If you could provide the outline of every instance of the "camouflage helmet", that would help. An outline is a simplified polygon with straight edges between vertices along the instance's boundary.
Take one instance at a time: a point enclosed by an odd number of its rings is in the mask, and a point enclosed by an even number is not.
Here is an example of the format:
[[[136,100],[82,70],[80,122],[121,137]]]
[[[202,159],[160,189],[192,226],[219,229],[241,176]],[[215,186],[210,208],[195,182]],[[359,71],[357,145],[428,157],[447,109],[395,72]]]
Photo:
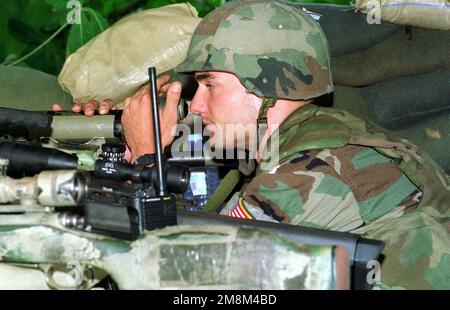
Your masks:
[[[223,71],[235,74],[248,91],[264,98],[279,98],[296,100],[313,98],[333,91],[333,86],[330,69],[330,57],[326,38],[318,23],[307,13],[303,11],[300,5],[294,3],[270,0],[246,0],[229,2],[218,8],[207,15],[196,28],[191,40],[186,60],[174,70],[180,72],[209,71]]]

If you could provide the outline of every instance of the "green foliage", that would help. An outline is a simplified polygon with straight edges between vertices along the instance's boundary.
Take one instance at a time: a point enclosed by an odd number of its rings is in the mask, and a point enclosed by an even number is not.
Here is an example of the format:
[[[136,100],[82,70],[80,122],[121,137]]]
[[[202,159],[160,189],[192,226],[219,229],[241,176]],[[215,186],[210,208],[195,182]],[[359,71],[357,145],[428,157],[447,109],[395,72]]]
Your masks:
[[[2,12],[0,19],[0,47],[0,62],[12,63],[39,46],[43,42],[48,38],[60,27],[57,17],[53,13],[51,7],[41,0],[4,0],[0,2],[0,12]],[[28,58],[26,62],[21,62],[20,66],[30,66],[51,73],[57,73],[60,69],[64,61],[65,39],[62,34],[49,42],[40,52],[35,54]]]
[[[73,9],[73,3],[67,0],[45,0],[45,3],[51,6],[52,7],[52,11],[57,18],[58,19],[58,23],[62,26],[63,25],[67,22],[67,18],[66,18],[69,11],[69,10]],[[81,5],[83,5],[84,1],[85,0],[80,0],[77,2]]]
[[[106,19],[98,12],[90,8],[82,8],[80,16],[80,23],[72,25],[68,36],[67,43],[67,56],[74,52],[95,36],[103,31],[108,27],[108,23]]]
[[[215,8],[226,2],[228,0],[77,0],[0,0],[0,63],[27,66],[52,74],[57,75],[61,69],[66,57],[121,18],[131,13],[141,10],[155,8],[175,3],[188,2],[194,6],[202,17]],[[348,4],[351,0],[292,0],[296,2],[312,3],[317,2],[343,4]],[[79,12],[79,23],[68,24],[68,15],[72,16]],[[78,6],[80,10],[76,11]]]
[[[12,18],[8,22],[8,31],[20,42],[30,45],[35,45],[40,43],[41,39],[39,33],[27,23],[23,22],[20,19]]]

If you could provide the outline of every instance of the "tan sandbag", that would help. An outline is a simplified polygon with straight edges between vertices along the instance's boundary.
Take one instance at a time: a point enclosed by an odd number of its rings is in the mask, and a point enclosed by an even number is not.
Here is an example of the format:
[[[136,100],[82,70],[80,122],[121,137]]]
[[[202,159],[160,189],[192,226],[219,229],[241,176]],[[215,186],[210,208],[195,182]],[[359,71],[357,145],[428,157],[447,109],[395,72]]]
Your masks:
[[[374,7],[380,8],[381,6],[380,15],[381,20],[399,24],[415,26],[424,28],[444,30],[450,30],[450,0],[356,0],[355,6],[357,10],[359,10],[365,13],[371,12]],[[371,15],[375,16],[377,15],[372,13]]]
[[[136,91],[139,86],[148,81],[148,66],[156,66],[158,74],[172,69],[186,57],[187,49],[193,32],[200,20],[194,7],[187,3],[181,3],[143,11],[133,14],[122,19],[87,43],[67,58],[58,79],[60,85],[70,93],[76,102],[85,102],[91,99],[101,100],[110,99],[119,103]]]

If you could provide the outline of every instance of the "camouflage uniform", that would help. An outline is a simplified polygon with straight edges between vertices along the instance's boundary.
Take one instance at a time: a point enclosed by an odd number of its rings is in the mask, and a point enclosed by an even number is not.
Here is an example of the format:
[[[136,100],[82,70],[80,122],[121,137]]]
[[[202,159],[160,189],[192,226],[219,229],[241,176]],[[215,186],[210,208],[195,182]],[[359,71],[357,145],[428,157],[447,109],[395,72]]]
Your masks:
[[[265,170],[258,169],[255,178],[229,202],[223,212],[232,216],[282,222],[297,225],[360,233],[386,242],[379,287],[428,288],[449,288],[450,253],[448,231],[445,227],[449,217],[450,191],[447,178],[435,164],[408,142],[389,137],[373,126],[342,111],[307,104],[290,115],[278,128],[279,141],[269,141],[268,145],[279,142],[279,154],[270,154]],[[227,3],[209,14],[198,26],[193,35],[186,60],[176,70],[180,72],[207,71],[223,71],[235,74],[247,90],[263,98],[258,123],[264,123],[267,110],[277,99],[306,100],[334,91],[330,70],[330,58],[326,39],[317,22],[302,10],[301,6],[286,2],[262,0],[246,0]]]
[[[447,201],[438,201],[439,208],[433,208],[427,203],[421,204],[422,190],[411,181],[397,166],[397,159],[382,154],[374,148],[348,143],[339,147],[351,134],[351,129],[345,123],[333,118],[329,113],[340,113],[346,117],[352,117],[347,113],[334,109],[320,108],[313,105],[307,105],[293,113],[280,127],[280,160],[269,170],[259,170],[254,178],[226,207],[222,212],[231,216],[253,219],[277,221],[297,225],[358,233],[370,238],[386,241],[381,272],[381,282],[377,286],[413,289],[449,289],[450,245],[448,237],[449,197],[448,185],[443,182],[441,197],[446,197]]]

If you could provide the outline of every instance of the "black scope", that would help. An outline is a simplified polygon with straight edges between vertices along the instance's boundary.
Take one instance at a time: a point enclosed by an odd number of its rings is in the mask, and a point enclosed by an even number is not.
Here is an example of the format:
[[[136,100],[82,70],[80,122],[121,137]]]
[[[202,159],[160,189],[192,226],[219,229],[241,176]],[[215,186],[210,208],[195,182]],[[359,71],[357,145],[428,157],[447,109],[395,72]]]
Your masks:
[[[132,165],[122,162],[116,162],[105,160],[96,160],[94,167],[94,176],[98,178],[120,180],[127,180],[140,181],[150,183],[156,188],[158,188],[159,183],[155,167],[145,167],[143,168],[137,165]],[[189,169],[185,166],[168,164],[166,163],[163,168],[164,173],[169,191],[175,193],[185,193],[190,176]]]
[[[102,152],[100,156],[103,160],[115,162],[124,162],[125,152],[126,148],[124,144],[116,143],[105,143],[101,145],[102,151]]]
[[[9,160],[7,171],[7,175],[14,178],[19,178],[27,176],[33,176],[45,170],[70,170],[77,169],[78,163],[78,158],[74,155],[69,154],[58,150],[34,145],[19,144],[7,142],[2,142],[0,145],[0,158],[7,159]]]

